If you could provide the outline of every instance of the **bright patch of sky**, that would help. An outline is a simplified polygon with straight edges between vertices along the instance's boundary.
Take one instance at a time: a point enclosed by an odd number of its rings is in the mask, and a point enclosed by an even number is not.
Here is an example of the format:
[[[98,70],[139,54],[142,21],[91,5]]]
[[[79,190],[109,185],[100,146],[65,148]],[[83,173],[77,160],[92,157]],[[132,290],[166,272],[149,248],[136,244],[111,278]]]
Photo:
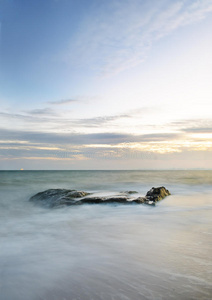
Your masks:
[[[0,150],[1,169],[39,168],[50,169],[99,169],[111,168],[115,169],[154,168],[212,168],[212,121],[211,116],[212,40],[211,36],[212,20],[212,0],[175,0],[110,0],[106,1],[92,0],[88,1],[48,0],[0,0],[0,131],[1,135]]]

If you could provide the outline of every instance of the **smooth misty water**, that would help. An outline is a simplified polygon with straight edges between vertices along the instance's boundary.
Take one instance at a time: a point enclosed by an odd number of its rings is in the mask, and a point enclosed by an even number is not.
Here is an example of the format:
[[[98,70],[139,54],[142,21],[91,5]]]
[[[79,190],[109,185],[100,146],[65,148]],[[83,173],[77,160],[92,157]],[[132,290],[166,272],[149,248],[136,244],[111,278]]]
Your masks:
[[[94,300],[185,299],[212,299],[212,260],[211,256],[212,242],[212,171],[41,171],[7,172],[0,172],[0,300],[7,300],[77,300]],[[173,194],[153,207],[138,205],[86,205],[53,209],[48,209],[33,205],[28,199],[34,194],[49,188],[66,188],[82,190],[106,194],[129,190],[136,190],[143,196],[151,187],[163,185]]]

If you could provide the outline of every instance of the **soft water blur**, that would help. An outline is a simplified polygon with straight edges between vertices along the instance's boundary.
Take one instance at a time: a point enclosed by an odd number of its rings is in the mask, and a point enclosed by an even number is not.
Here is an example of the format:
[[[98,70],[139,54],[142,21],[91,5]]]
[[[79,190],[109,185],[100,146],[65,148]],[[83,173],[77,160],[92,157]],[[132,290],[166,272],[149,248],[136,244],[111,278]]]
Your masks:
[[[212,230],[212,199],[211,195],[212,171],[67,171],[25,171],[23,172],[0,172],[1,183],[0,194],[0,300],[7,300],[77,300],[93,300],[186,299],[203,299],[207,300],[212,298],[212,262],[211,258]],[[48,188],[66,188],[97,192],[113,193],[129,190],[135,190],[144,195],[151,187],[161,185],[167,187],[173,195],[158,203],[156,207],[152,207],[141,205],[121,205],[117,204],[97,205],[86,205],[53,209],[47,209],[35,206],[28,200],[31,195]]]

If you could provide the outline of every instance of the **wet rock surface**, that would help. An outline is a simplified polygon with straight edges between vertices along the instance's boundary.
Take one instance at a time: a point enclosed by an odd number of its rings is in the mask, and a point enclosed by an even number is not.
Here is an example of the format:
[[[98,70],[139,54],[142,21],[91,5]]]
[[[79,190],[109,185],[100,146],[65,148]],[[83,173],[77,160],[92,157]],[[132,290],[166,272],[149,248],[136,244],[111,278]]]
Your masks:
[[[146,194],[146,196],[142,197],[133,198],[129,195],[136,193],[135,191],[131,192],[125,192],[125,195],[99,197],[87,192],[65,189],[49,189],[45,191],[37,193],[37,194],[28,199],[36,204],[51,208],[52,207],[56,207],[64,205],[70,206],[70,205],[93,204],[105,204],[109,203],[132,204],[145,204],[154,206],[156,202],[160,201],[171,193],[164,187],[158,187],[156,188],[152,187]]]
[[[128,201],[129,203],[132,202],[128,200],[127,197],[120,197],[116,196],[118,197],[88,197],[81,200],[81,203],[95,204],[102,203],[120,203],[127,204]]]
[[[145,197],[151,201],[156,202],[161,200],[167,196],[171,194],[170,193],[165,187],[160,187],[156,188],[152,187],[153,188],[149,191],[147,193]]]
[[[40,204],[43,206],[50,207],[54,207],[62,205],[74,205],[78,204],[78,199],[87,196],[91,194],[86,192],[73,190],[63,189],[48,189],[48,190],[41,192],[38,193],[30,198],[30,201]]]

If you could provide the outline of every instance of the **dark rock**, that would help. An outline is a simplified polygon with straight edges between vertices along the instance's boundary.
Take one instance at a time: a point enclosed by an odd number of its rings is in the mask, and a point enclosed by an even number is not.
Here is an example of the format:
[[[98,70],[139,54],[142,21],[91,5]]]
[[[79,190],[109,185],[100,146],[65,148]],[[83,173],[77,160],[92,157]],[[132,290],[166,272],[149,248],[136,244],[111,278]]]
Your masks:
[[[71,197],[76,198],[81,198],[89,195],[92,193],[88,193],[83,191],[73,191],[70,195]]]
[[[107,203],[126,203],[130,201],[127,201],[127,197],[109,197],[111,198],[103,197],[86,197],[88,198],[84,198],[79,202],[84,203],[90,204]]]
[[[86,203],[88,204],[111,203],[130,204],[134,203],[141,204],[154,205],[158,201],[171,194],[165,187],[161,187],[155,188],[154,187],[149,191],[148,191],[145,197],[140,197],[133,199],[127,196],[128,195],[122,196],[102,197],[88,196],[92,194],[82,191],[71,190],[63,189],[51,189],[38,193],[30,198],[30,201],[41,205],[47,207],[55,207],[63,205],[78,205]],[[129,191],[128,194],[134,193],[133,191]]]
[[[78,200],[76,200],[76,198],[80,198],[89,195],[89,194],[90,193],[73,190],[61,189],[51,189],[38,193],[29,199],[31,200],[30,201],[41,204],[44,206],[49,207],[54,207],[64,205],[73,205],[78,204]]]
[[[79,201],[83,204],[84,203],[93,204],[97,204],[102,203],[107,199],[104,197],[86,197],[88,198],[84,198]]]
[[[138,197],[137,199],[133,200],[132,201],[136,203],[141,204],[145,203],[147,199],[144,197]]]
[[[161,200],[167,196],[171,194],[170,193],[166,188],[162,186],[163,187],[154,188],[153,186],[151,190],[147,192],[146,197],[147,199],[151,201],[156,202]]]

